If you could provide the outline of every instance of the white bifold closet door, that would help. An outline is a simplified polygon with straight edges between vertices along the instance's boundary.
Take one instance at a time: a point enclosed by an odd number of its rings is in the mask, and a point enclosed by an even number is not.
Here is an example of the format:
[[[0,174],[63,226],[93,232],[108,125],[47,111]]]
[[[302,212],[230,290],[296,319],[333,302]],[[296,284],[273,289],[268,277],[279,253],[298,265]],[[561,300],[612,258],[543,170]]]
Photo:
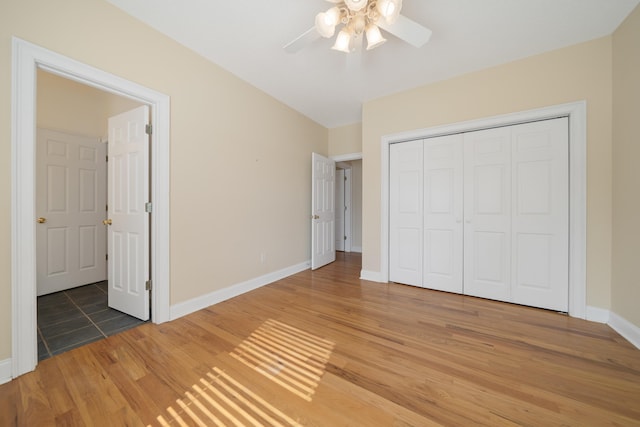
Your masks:
[[[458,293],[463,293],[463,134],[459,134],[432,138],[424,140],[424,220],[423,286],[432,289]]]
[[[568,118],[550,120],[433,138],[391,145],[390,157],[390,281],[561,311],[568,311],[568,267],[569,259],[568,236]]]
[[[390,251],[390,281],[422,287],[423,223],[423,140],[390,145],[390,168],[392,172],[390,176],[390,228],[389,233],[390,247],[394,249]]]
[[[464,273],[464,294],[511,302],[511,279],[510,275],[511,239],[511,127],[503,127],[464,134]]]
[[[511,262],[511,302],[567,312],[569,297],[568,287],[569,279],[569,176],[568,117],[525,124],[512,128],[512,185]]]

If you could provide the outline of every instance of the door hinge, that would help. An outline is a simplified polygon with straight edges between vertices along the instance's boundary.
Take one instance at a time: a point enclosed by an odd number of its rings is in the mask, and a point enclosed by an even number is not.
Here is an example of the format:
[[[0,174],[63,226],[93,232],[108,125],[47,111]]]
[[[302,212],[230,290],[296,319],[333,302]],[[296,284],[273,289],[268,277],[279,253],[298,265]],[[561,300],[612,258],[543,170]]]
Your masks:
[[[345,175],[344,177],[344,181],[346,182],[347,181],[347,177]]]
[[[150,290],[152,289],[152,282],[151,280],[147,280],[145,283],[145,290],[149,291]]]
[[[148,202],[146,203],[145,204],[145,212],[150,213],[152,212],[153,208],[152,202]]]
[[[105,161],[108,162],[108,155],[105,156]]]
[[[145,127],[145,130],[146,134],[151,135],[152,133],[152,126],[151,124],[147,124]]]
[[[109,261],[108,260],[108,254],[105,255],[105,260]]]
[[[345,242],[347,240],[347,236],[345,234],[344,238]]]
[[[105,211],[108,211],[108,205],[109,204],[105,205]]]

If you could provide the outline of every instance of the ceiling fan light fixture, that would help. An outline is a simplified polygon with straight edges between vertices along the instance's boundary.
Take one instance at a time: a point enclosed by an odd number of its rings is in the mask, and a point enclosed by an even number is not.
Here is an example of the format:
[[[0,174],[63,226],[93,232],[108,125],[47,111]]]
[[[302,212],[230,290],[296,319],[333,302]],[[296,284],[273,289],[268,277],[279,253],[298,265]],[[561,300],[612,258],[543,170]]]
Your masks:
[[[366,29],[367,47],[366,49],[369,50],[373,49],[379,46],[387,41],[382,35],[379,28],[373,24],[369,24]]]
[[[331,49],[346,53],[350,53],[350,45],[352,34],[348,29],[344,28],[338,33],[334,46]]]

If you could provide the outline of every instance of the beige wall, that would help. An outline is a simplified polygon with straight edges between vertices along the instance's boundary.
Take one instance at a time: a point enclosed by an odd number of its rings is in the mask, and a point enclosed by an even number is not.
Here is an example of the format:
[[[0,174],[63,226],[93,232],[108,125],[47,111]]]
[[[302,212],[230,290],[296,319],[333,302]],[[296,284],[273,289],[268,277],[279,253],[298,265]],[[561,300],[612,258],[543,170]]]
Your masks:
[[[640,7],[637,7],[613,35],[613,159],[613,240],[612,311],[640,328],[640,276],[637,271],[640,260],[640,141],[638,124],[640,120]]]
[[[328,134],[328,150],[329,156],[333,156],[356,153],[362,153],[362,123],[357,123],[336,128],[329,129]]]
[[[611,36],[600,39],[528,58],[393,95],[365,103],[363,107],[363,150],[364,160],[363,183],[363,210],[366,214],[363,219],[363,269],[375,272],[380,270],[380,142],[383,135],[447,124],[582,100],[587,101],[588,129],[587,166],[588,170],[587,235],[587,305],[610,309],[611,279],[611,240],[612,220],[611,216],[612,96],[612,47]]]
[[[101,0],[66,0],[63,8],[59,3],[42,0],[5,0],[0,5],[0,167],[0,322],[0,361],[11,357],[11,272],[10,268],[11,110],[11,36],[15,36],[171,96],[171,251],[171,303],[175,304],[309,259],[310,237],[308,220],[310,212],[310,154],[314,151],[327,155],[328,130],[305,117]],[[266,262],[260,263],[260,255],[265,252]]]
[[[107,138],[108,129],[107,121],[109,117],[132,109],[142,104],[135,101],[108,93],[43,71],[38,69],[37,78],[37,126],[44,128],[72,133],[86,136]]]

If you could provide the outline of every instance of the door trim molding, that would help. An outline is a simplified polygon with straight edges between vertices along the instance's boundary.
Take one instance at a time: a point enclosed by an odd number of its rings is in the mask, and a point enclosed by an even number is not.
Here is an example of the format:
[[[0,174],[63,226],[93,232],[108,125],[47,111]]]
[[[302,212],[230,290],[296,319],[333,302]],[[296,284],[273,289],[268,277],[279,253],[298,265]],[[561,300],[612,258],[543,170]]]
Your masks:
[[[151,197],[154,204],[150,249],[151,253],[151,274],[154,281],[154,290],[152,300],[152,322],[157,323],[168,321],[170,316],[169,233],[170,113],[168,96],[20,39],[12,37],[12,56],[11,179],[11,242],[12,354],[12,374],[14,378],[35,369],[37,363],[36,306],[35,172],[36,86],[36,70],[40,68],[62,77],[149,105],[154,129],[152,137],[153,150],[151,160]]]
[[[587,165],[586,160],[587,126],[586,100],[570,103],[445,125],[387,135],[381,137],[381,196],[380,273],[362,270],[361,277],[388,283],[389,277],[389,146],[394,143],[511,125],[560,117],[569,117],[569,316],[585,319],[586,315],[586,229]]]

